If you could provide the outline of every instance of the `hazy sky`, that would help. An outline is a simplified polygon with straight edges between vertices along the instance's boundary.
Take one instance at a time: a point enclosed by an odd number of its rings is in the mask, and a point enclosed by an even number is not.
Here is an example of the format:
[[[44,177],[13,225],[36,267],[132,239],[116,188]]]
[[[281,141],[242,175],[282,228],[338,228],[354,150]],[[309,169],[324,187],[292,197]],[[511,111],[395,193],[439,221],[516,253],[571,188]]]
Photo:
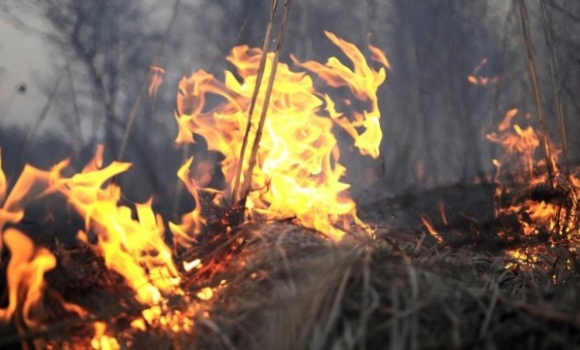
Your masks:
[[[0,17],[0,122],[2,126],[15,125],[24,126],[29,125],[37,119],[46,101],[46,94],[41,91],[42,85],[50,83],[53,76],[50,53],[46,44],[37,36],[25,33],[16,28]],[[24,83],[26,91],[19,91],[19,87]]]

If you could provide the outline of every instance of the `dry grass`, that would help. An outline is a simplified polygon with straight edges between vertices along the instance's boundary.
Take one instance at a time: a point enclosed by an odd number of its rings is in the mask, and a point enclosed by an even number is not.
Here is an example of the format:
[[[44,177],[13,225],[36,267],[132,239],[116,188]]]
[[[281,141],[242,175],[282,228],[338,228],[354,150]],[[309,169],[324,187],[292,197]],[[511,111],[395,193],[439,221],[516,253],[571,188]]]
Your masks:
[[[454,250],[437,246],[434,240],[416,235],[402,235],[386,230],[379,232],[376,240],[353,239],[351,243],[334,244],[292,225],[272,224],[251,232],[243,258],[246,265],[233,264],[235,279],[216,297],[211,313],[212,328],[200,323],[193,339],[181,344],[184,348],[301,349],[359,349],[389,348],[393,349],[460,348],[569,348],[578,343],[580,296],[577,291],[578,276],[570,271],[559,271],[559,284],[552,283],[552,272],[522,268],[506,269],[507,259],[466,248]]]
[[[219,267],[214,274],[185,274],[183,285],[189,295],[168,299],[163,309],[166,314],[181,314],[195,320],[193,332],[171,333],[158,325],[149,325],[145,331],[130,330],[129,323],[139,317],[142,307],[136,304],[118,276],[105,272],[101,262],[88,250],[74,250],[61,246],[55,247],[60,263],[59,269],[48,278],[49,284],[68,300],[79,303],[92,311],[95,316],[89,320],[64,318],[56,312],[46,329],[1,338],[0,343],[6,345],[24,339],[30,344],[44,344],[41,339],[58,348],[68,345],[87,346],[91,333],[88,324],[96,319],[106,322],[109,330],[125,348],[190,349],[349,349],[507,348],[575,348],[580,342],[580,312],[579,275],[576,269],[557,264],[551,269],[520,266],[505,268],[510,261],[495,250],[483,251],[480,244],[468,244],[455,248],[439,244],[420,227],[405,229],[386,227],[378,228],[373,239],[355,230],[340,244],[329,241],[319,234],[289,223],[245,224],[226,241],[238,244],[236,249],[227,250],[227,258],[214,257],[212,264]],[[204,285],[216,286],[223,280],[229,281],[207,303],[194,296]],[[557,261],[559,250],[547,250],[547,260]],[[209,313],[188,312],[194,303]]]

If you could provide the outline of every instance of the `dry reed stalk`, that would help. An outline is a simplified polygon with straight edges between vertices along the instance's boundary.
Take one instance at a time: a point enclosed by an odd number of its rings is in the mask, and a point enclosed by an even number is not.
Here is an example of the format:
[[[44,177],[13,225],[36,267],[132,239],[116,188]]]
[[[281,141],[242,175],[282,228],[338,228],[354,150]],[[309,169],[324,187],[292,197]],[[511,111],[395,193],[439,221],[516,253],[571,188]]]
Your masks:
[[[259,123],[253,143],[247,171],[244,181],[240,190],[240,204],[243,209],[245,206],[246,200],[251,188],[251,182],[254,168],[256,164],[258,150],[268,109],[270,98],[274,83],[281,49],[283,44],[288,18],[291,0],[285,0],[283,16],[279,32],[278,31],[277,46],[274,55],[267,87],[264,98],[264,102],[262,108],[262,112],[260,118]]]
[[[542,133],[542,137],[544,153],[546,160],[548,174],[550,179],[553,179],[555,174],[551,160],[551,154],[548,142],[548,138],[542,101],[538,75],[537,66],[532,45],[531,35],[529,29],[529,21],[528,12],[525,4],[525,0],[518,0],[519,10],[525,48],[528,61],[528,66],[532,88],[534,93],[534,98],[536,106],[536,110]]]
[[[253,91],[250,107],[247,119],[247,123],[236,171],[236,175],[232,195],[232,205],[237,204],[240,199],[239,189],[244,162],[246,150],[252,125],[253,113],[263,78],[270,39],[271,39],[272,29],[278,4],[278,0],[272,0],[272,6],[263,43],[261,56],[257,76],[256,84]]]
[[[559,130],[564,162],[565,175],[569,175],[569,162],[567,136],[567,129],[564,117],[564,109],[561,97],[561,84],[558,63],[556,57],[555,45],[554,45],[552,37],[552,31],[550,25],[551,23],[548,14],[545,0],[541,0],[540,3],[542,13],[542,17],[545,36],[546,44],[549,49],[549,63],[552,80],[554,100],[555,108],[558,120]]]

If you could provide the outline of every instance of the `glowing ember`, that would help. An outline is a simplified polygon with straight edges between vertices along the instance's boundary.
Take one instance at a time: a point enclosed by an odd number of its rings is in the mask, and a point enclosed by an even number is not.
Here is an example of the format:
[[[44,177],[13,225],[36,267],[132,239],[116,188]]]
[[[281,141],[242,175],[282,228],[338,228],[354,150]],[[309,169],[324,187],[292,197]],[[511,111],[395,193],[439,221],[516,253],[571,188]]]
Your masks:
[[[93,349],[98,350],[115,350],[121,348],[117,340],[113,337],[111,337],[105,334],[107,327],[106,323],[100,322],[96,322],[94,326],[95,330],[95,335],[91,341],[91,345]]]
[[[213,296],[213,292],[211,288],[209,287],[204,287],[201,291],[197,293],[198,298],[202,299],[203,300],[210,300]]]
[[[191,271],[192,269],[201,267],[201,261],[200,259],[196,259],[190,262],[183,262],[183,266],[185,271]]]
[[[259,167],[254,172],[247,206],[253,216],[274,219],[296,218],[302,225],[316,229],[338,240],[351,223],[358,223],[355,204],[344,192],[350,186],[342,182],[346,169],[340,164],[337,142],[331,130],[335,124],[347,131],[362,154],[378,158],[378,149],[382,136],[379,120],[380,116],[376,93],[378,88],[385,80],[388,61],[381,51],[371,46],[371,59],[384,67],[377,70],[370,68],[361,52],[353,45],[327,32],[327,36],[352,62],[353,70],[332,56],[325,65],[312,61],[302,63],[293,58],[295,64],[317,75],[331,87],[347,87],[355,98],[368,104],[370,108],[361,112],[353,112],[351,118],[344,112],[337,111],[336,104],[330,95],[317,92],[311,77],[303,72],[293,72],[285,63],[279,63],[257,159]],[[221,196],[226,199],[231,197],[254,86],[256,84],[261,50],[238,45],[227,58],[235,67],[239,81],[233,72],[225,71],[224,83],[219,81],[212,75],[201,70],[180,82],[176,117],[179,127],[176,143],[194,143],[194,134],[200,135],[207,141],[209,150],[219,151],[225,158],[220,165],[227,185]],[[197,233],[202,222],[198,207],[183,218],[181,225],[172,224],[171,229],[178,238]],[[261,89],[257,99],[255,115],[260,115],[273,56],[269,53]],[[180,177],[199,205],[196,183],[185,175],[191,160],[180,171]],[[219,96],[222,102],[210,111],[205,102]],[[255,137],[255,128],[251,128],[251,140]]]

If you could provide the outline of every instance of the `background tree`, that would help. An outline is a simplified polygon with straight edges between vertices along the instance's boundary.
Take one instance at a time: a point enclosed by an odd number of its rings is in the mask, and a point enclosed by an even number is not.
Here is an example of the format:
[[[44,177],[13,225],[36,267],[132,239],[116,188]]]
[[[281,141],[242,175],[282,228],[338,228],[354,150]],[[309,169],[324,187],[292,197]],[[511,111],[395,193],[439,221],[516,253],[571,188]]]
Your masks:
[[[466,2],[382,0],[355,2],[293,1],[282,57],[286,62],[291,52],[300,59],[325,61],[330,55],[342,55],[324,36],[323,31],[329,30],[362,48],[369,41],[386,51],[393,68],[380,92],[384,136],[379,163],[363,157],[349,148],[348,135],[340,133],[343,160],[349,169],[347,181],[353,184],[353,192],[365,201],[407,188],[437,186],[460,181],[467,184],[480,175],[493,173],[491,159],[498,150],[483,138],[500,121],[507,110],[514,108],[533,113],[534,108],[518,11],[514,1],[499,0]],[[136,172],[130,183],[142,199],[152,193],[171,194],[175,186],[174,173],[183,156],[170,145],[176,131],[173,113],[177,82],[184,75],[201,68],[220,76],[228,65],[224,58],[233,45],[261,46],[270,6],[268,1],[182,0],[176,12],[172,5],[145,1],[11,0],[0,5],[2,9],[13,13],[15,21],[25,22],[31,11],[44,19],[51,29],[45,34],[61,55],[58,72],[64,72],[66,78],[56,102],[64,123],[90,151],[96,142],[106,142],[110,157],[117,154],[121,137],[147,76],[148,68],[154,58],[166,71],[164,84],[156,99],[143,101],[128,144],[126,160],[135,163]],[[580,75],[580,45],[573,39],[580,36],[580,2],[563,0],[527,0],[535,56],[539,66],[543,100],[550,130],[558,141],[553,86],[557,86],[563,101],[571,158],[578,159],[580,103],[577,98]],[[483,87],[471,84],[467,78],[484,57],[488,60],[480,74],[499,77],[498,83]],[[549,68],[550,47],[554,47],[560,73],[555,81]],[[168,37],[164,35],[170,21],[175,28]],[[160,55],[156,52],[165,39],[168,44]],[[542,17],[541,4],[546,4],[547,16]],[[552,36],[547,42],[545,27]],[[203,152],[202,145],[193,151]]]

